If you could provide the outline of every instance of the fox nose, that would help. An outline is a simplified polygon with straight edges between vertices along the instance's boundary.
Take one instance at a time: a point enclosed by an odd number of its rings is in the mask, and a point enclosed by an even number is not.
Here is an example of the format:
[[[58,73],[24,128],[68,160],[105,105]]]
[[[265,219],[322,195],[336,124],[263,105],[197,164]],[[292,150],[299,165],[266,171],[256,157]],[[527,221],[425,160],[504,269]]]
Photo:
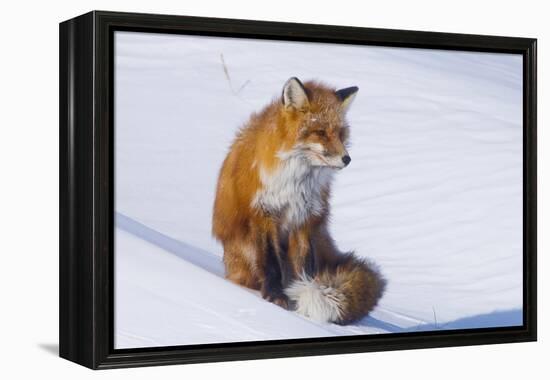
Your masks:
[[[342,158],[342,160],[345,166],[347,166],[351,161],[351,157],[348,155],[344,155]]]

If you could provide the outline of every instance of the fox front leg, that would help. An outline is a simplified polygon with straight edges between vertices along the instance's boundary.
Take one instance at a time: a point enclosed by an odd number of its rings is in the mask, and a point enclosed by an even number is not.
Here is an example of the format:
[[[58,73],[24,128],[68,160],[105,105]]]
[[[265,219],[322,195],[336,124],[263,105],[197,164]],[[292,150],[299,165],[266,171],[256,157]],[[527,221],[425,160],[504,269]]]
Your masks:
[[[302,228],[291,233],[289,238],[288,251],[288,256],[292,272],[292,277],[295,279],[305,274],[311,277],[313,277],[315,273],[315,254],[313,245],[311,243],[311,238],[306,228]]]
[[[282,252],[280,246],[277,241],[276,236],[271,235],[265,237],[263,253],[263,258],[259,264],[259,269],[262,273],[262,280],[260,289],[262,297],[268,301],[276,304],[286,309],[289,309],[289,301],[283,290],[283,283],[286,276],[285,271],[286,266],[285,261],[281,256],[286,254],[286,252]]]

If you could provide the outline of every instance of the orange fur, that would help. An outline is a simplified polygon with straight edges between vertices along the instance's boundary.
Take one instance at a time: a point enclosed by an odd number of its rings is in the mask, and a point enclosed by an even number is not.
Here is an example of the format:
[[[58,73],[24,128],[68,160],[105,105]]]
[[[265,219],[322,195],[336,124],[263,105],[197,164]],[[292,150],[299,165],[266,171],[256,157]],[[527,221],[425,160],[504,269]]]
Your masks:
[[[350,255],[342,255],[335,246],[328,232],[330,181],[320,181],[320,190],[312,186],[313,195],[317,197],[315,205],[304,209],[309,213],[305,219],[289,218],[288,210],[292,205],[271,206],[269,202],[278,203],[271,192],[265,203],[257,202],[263,191],[271,191],[269,179],[277,175],[285,164],[285,154],[292,154],[299,147],[301,160],[317,170],[320,176],[330,176],[336,169],[332,164],[342,168],[341,160],[348,154],[346,149],[349,133],[345,119],[346,101],[340,98],[335,90],[321,83],[312,81],[302,84],[297,80],[293,82],[288,81],[293,87],[285,87],[289,101],[287,105],[280,97],[274,100],[258,113],[254,114],[238,133],[220,170],[213,214],[213,235],[223,244],[225,269],[227,278],[236,283],[253,289],[260,289],[264,298],[284,307],[292,307],[283,289],[305,272],[323,281],[328,280],[357,291],[359,295],[347,294],[346,303],[357,305],[338,322],[342,323],[356,320],[374,307],[383,289],[383,280],[366,273],[362,263],[349,259]],[[369,292],[362,289],[355,289],[353,284],[368,285],[376,289]],[[343,279],[342,272],[349,273],[353,278],[349,281]],[[372,293],[367,302],[362,302],[363,295]],[[307,101],[300,98],[304,91]]]

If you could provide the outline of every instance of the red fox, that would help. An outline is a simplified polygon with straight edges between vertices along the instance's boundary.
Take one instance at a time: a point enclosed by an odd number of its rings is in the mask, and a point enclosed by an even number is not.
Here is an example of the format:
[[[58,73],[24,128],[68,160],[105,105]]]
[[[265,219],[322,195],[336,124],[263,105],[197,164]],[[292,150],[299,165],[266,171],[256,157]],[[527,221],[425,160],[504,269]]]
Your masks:
[[[351,162],[347,147],[350,129],[345,119],[346,113],[359,88],[353,87],[337,90],[315,81],[302,82],[293,76],[284,85],[282,94],[258,113],[253,114],[250,119],[238,133],[220,170],[213,213],[213,236],[223,244],[226,277],[237,284],[260,291],[264,299],[318,321],[346,324],[362,319],[374,308],[383,293],[386,282],[374,266],[350,253],[343,253],[338,250],[328,231],[330,186],[333,175]]]

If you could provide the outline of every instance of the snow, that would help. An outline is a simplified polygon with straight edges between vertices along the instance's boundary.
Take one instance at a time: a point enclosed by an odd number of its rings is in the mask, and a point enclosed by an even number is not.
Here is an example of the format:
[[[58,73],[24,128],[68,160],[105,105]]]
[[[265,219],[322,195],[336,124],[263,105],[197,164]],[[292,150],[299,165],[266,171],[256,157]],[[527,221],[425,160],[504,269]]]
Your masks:
[[[202,37],[124,32],[115,32],[116,225],[115,276],[115,346],[121,348],[178,345],[465,328],[522,325],[522,56],[518,55]],[[317,323],[266,302],[256,293],[223,280],[222,248],[211,236],[211,214],[218,171],[237,129],[255,112],[281,93],[284,82],[293,75],[303,80],[315,78],[340,88],[357,85],[360,89],[347,117],[351,125],[351,165],[337,174],[333,189],[331,233],[340,247],[376,261],[389,283],[379,306],[365,319],[349,327]]]

